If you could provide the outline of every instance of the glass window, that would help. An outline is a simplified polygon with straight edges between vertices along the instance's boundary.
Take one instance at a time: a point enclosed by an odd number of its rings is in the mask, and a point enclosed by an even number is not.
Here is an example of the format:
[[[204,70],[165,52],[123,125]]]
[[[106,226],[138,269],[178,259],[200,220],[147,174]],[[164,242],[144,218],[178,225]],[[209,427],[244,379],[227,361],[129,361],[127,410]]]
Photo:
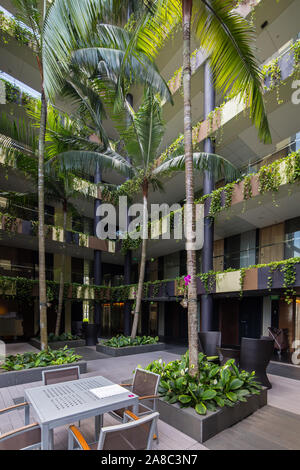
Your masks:
[[[285,259],[287,259],[300,256],[300,217],[286,221],[285,226]]]

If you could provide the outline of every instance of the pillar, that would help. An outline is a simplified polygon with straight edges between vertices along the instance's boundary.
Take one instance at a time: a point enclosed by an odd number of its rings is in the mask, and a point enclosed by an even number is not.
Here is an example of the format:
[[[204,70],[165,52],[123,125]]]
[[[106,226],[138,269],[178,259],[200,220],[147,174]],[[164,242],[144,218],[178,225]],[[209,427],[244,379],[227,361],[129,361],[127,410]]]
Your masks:
[[[99,250],[94,250],[94,285],[102,285],[102,275],[103,277],[102,268],[102,252]],[[99,302],[95,302],[94,315],[94,321],[98,326],[98,337],[101,333],[100,331],[101,317],[101,306]],[[100,217],[96,215],[98,207],[101,205],[101,200],[96,198],[94,208],[94,235],[97,236],[96,232],[97,226],[100,220]],[[97,184],[101,182],[101,172],[99,166],[97,166],[94,179],[94,183]]]
[[[202,252],[202,272],[206,273],[213,270],[213,256],[214,234],[214,218],[206,216],[204,218],[204,244]],[[205,62],[204,69],[204,119],[207,119],[209,114],[215,109],[215,91],[211,69],[208,61]],[[213,328],[213,297],[210,293],[209,295],[202,295],[201,300],[201,331],[211,331]],[[214,179],[212,174],[208,171],[204,171],[203,182],[203,195],[210,194],[214,189]],[[204,152],[211,153],[215,152],[214,144],[211,138],[209,137],[204,140]],[[208,214],[209,201],[205,200],[205,214]]]

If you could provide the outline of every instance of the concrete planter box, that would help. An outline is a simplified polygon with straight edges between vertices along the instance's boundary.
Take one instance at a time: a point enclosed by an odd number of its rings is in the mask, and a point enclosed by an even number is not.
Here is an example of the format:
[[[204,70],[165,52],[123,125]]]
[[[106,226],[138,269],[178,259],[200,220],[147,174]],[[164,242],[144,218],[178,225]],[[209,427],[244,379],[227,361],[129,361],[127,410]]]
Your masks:
[[[237,271],[230,272],[218,274],[216,276],[216,293],[237,292],[240,290],[240,279],[241,271],[239,270]]]
[[[79,339],[80,340],[61,341],[53,342],[49,342],[48,344],[51,349],[54,350],[60,349],[65,347],[66,345],[68,348],[74,348],[83,347],[86,345],[85,340]],[[39,340],[34,338],[31,338],[29,342],[32,346],[37,348],[37,349],[41,350],[41,344]]]
[[[258,288],[264,290],[268,289],[268,277],[272,274],[272,289],[282,289],[284,282],[284,275],[281,271],[281,266],[272,273],[270,267],[263,267],[258,270]],[[300,265],[298,262],[295,266],[296,277],[294,286],[296,287],[300,286]]]
[[[243,285],[243,290],[246,291],[252,291],[257,290],[258,286],[258,270],[257,268],[253,268],[246,271],[245,274]]]
[[[138,354],[157,351],[164,350],[166,345],[160,342],[155,344],[142,345],[138,346],[132,346],[119,348],[115,348],[101,344],[96,344],[96,351],[105,354],[115,357]]]
[[[265,387],[259,395],[253,395],[248,398],[247,403],[239,402],[233,407],[224,407],[215,412],[209,412],[204,416],[198,415],[193,408],[182,408],[177,404],[171,405],[159,398],[157,405],[160,415],[160,419],[175,428],[201,443],[206,441],[222,431],[232,426],[250,415],[267,404],[267,390]]]
[[[34,382],[42,381],[42,371],[45,370],[57,369],[70,367],[78,365],[80,369],[80,373],[83,374],[87,372],[87,362],[83,361],[79,361],[77,362],[60,365],[56,365],[45,367],[41,367],[24,370],[16,371],[10,371],[0,372],[0,388],[19,385]]]

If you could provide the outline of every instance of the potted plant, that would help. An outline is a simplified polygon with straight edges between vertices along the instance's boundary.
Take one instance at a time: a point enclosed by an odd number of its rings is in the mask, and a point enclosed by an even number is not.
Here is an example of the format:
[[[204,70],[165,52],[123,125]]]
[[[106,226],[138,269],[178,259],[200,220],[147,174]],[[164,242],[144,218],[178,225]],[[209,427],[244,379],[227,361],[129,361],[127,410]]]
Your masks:
[[[98,325],[93,323],[89,323],[89,319],[84,317],[83,322],[83,326],[82,330],[85,337],[87,347],[88,346],[93,346],[97,344],[97,335],[99,326]]]

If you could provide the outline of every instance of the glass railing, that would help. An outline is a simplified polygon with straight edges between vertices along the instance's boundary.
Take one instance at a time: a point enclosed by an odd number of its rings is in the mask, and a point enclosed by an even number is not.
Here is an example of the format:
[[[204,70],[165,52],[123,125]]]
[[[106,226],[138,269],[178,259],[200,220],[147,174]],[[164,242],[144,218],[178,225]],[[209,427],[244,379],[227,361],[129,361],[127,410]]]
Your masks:
[[[266,264],[291,258],[300,257],[300,235],[293,236],[293,234],[287,234],[286,239],[276,243],[266,244],[261,245],[244,250],[233,251],[226,253],[226,249],[224,255],[214,257],[214,262],[215,266],[223,267],[224,270],[229,269],[239,269],[259,264]]]
[[[27,265],[23,265],[11,264],[9,260],[0,260],[0,276],[15,277],[20,277],[30,279],[38,280],[39,273],[38,266],[31,265],[31,266]],[[54,278],[53,270],[46,267],[46,280],[52,281]]]

